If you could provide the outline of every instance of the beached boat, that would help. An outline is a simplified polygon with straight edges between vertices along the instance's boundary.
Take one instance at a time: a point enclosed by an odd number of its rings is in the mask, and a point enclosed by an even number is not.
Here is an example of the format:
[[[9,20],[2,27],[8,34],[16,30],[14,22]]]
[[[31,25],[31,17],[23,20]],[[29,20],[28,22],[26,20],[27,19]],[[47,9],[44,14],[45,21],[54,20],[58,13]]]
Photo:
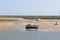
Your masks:
[[[32,29],[37,30],[38,29],[38,25],[35,24],[31,25],[33,24],[28,24],[25,26],[26,30],[34,30]]]

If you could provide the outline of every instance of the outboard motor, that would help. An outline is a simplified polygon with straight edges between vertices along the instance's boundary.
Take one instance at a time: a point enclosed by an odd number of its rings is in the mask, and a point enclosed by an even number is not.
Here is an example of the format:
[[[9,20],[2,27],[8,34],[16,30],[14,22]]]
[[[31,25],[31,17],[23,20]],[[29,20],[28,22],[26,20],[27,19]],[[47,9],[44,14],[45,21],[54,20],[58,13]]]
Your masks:
[[[38,29],[38,25],[35,25],[27,24],[26,27],[27,30],[34,29]]]

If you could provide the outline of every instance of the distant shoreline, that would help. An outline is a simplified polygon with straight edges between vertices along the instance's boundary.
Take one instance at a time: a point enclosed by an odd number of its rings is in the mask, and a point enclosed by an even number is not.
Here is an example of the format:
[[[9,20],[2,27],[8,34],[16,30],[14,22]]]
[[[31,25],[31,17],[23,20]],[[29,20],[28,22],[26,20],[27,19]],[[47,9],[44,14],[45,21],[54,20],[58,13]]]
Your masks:
[[[15,16],[11,15],[13,16],[5,15],[6,16],[1,15],[0,18],[19,18],[30,19],[40,19],[38,18],[43,19],[60,19],[60,16]]]

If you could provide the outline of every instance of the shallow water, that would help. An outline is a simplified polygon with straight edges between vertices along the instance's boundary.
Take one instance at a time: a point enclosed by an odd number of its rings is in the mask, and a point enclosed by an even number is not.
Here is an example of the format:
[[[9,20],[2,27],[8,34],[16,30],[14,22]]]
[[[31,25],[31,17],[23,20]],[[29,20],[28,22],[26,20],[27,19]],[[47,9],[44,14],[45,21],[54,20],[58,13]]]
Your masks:
[[[10,31],[4,30],[0,30],[0,40],[60,40],[60,31],[56,31],[50,32],[52,31],[48,32],[50,31]]]

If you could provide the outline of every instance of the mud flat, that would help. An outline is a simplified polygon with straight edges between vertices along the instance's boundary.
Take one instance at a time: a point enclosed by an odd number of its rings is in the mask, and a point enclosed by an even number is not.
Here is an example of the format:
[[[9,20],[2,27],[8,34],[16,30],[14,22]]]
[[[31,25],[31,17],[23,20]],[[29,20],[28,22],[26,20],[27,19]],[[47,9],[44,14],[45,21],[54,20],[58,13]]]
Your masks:
[[[54,25],[56,21],[57,20],[53,19],[41,19],[40,21],[32,20],[28,20],[21,23],[24,28],[26,24],[38,24],[39,26],[38,30],[50,30],[48,31],[56,30],[60,30],[60,20],[59,18],[57,21],[59,24],[58,25]]]
[[[25,25],[28,24],[38,24],[39,28],[38,26],[38,30],[50,30],[48,31],[56,30],[60,30],[60,19],[57,19],[57,21],[59,24],[58,25],[54,25],[56,20],[54,19],[41,19],[40,21],[32,20],[25,19],[21,18],[0,18],[0,31],[1,29],[6,30],[24,30],[25,29]]]
[[[19,18],[0,18],[0,30],[17,30],[18,29],[18,25],[16,25],[16,22],[19,21]]]

